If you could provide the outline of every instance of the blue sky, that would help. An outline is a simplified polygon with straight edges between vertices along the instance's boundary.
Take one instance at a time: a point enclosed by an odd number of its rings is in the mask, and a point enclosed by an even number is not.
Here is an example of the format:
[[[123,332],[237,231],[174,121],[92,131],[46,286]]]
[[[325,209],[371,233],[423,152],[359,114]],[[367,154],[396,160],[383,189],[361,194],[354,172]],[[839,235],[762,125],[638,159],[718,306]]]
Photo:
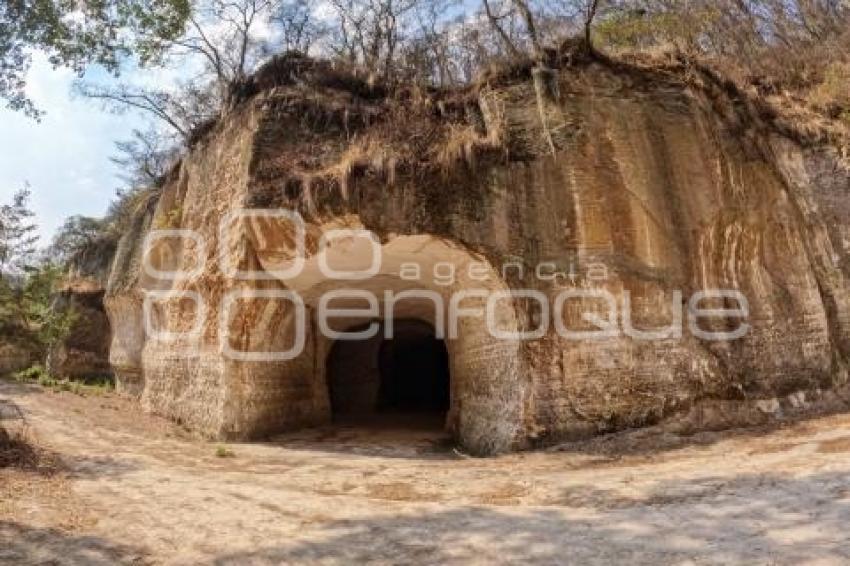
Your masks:
[[[70,215],[79,214],[95,216],[103,215],[117,188],[121,187],[118,168],[108,159],[113,153],[113,141],[128,138],[133,128],[144,125],[140,116],[132,114],[118,115],[110,114],[91,101],[71,95],[71,86],[76,76],[66,69],[54,69],[39,56],[35,56],[28,78],[27,91],[38,107],[47,112],[40,123],[0,105],[0,202],[8,202],[14,192],[29,182],[32,192],[32,207],[37,216],[43,245],[48,244],[57,227]],[[95,71],[87,79],[104,81],[104,73]],[[133,78],[125,74],[122,79]]]

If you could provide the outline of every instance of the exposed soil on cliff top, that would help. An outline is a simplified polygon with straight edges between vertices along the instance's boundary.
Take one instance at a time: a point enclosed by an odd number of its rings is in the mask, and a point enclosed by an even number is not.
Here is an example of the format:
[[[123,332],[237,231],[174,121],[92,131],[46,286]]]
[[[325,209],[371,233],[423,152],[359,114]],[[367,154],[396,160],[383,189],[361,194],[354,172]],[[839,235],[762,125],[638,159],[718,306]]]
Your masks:
[[[34,386],[0,382],[0,397],[22,408],[32,440],[61,463],[59,471],[0,468],[0,564],[183,564],[350,563],[370,560],[381,563],[579,563],[598,562],[685,563],[846,563],[850,558],[850,542],[845,531],[850,515],[850,415],[824,417],[773,430],[751,430],[697,435],[686,440],[669,435],[624,434],[574,450],[529,453],[479,460],[458,455],[441,435],[421,428],[408,431],[339,427],[282,436],[267,444],[218,445],[195,440],[174,424],[141,413],[137,405],[115,396],[82,397],[68,393],[50,393]]]

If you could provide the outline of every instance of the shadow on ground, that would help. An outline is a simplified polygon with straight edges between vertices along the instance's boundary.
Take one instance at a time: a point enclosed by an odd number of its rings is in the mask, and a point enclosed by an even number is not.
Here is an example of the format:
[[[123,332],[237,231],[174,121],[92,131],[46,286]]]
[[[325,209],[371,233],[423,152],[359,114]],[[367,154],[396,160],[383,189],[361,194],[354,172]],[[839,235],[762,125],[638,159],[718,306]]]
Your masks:
[[[289,449],[332,454],[340,454],[418,460],[452,460],[460,457],[454,450],[456,444],[448,432],[444,431],[439,424],[419,421],[407,422],[395,420],[377,420],[373,422],[365,421],[344,422],[276,435],[269,440],[269,444]]]
[[[588,507],[557,508],[501,509],[474,507],[443,511],[383,515],[376,518],[331,521],[310,536],[314,541],[273,546],[251,552],[221,556],[214,562],[219,566],[290,563],[449,563],[453,562],[550,564],[604,562],[678,563],[691,560],[713,563],[796,563],[821,560],[846,564],[850,557],[850,542],[845,531],[850,517],[850,481],[845,474],[822,474],[799,478],[759,475],[666,484],[641,499],[625,499],[617,494],[590,490],[578,501],[575,493],[565,494],[565,503]]]
[[[97,537],[76,535],[52,528],[34,528],[14,522],[0,521],[0,564],[16,564],[20,565],[37,564],[42,565],[51,564],[73,566],[107,566],[117,564],[152,564],[143,551],[130,545],[118,544]]]

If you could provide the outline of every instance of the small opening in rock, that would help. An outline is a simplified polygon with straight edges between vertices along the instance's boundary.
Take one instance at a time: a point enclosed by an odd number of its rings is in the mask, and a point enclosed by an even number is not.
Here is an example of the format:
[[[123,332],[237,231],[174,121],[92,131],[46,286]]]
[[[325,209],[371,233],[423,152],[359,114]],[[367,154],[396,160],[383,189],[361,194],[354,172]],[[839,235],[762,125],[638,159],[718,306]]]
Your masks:
[[[378,412],[444,413],[448,410],[449,400],[449,381],[448,356],[444,342],[436,338],[432,327],[426,323],[414,321],[397,321],[394,326],[394,337],[382,342],[379,355],[380,386],[378,400]]]
[[[328,356],[327,372],[333,418],[337,422],[382,422],[401,426],[430,424],[442,427],[450,401],[450,382],[448,354],[444,342],[436,337],[432,326],[420,320],[395,320],[393,326],[392,338],[385,339],[383,326],[377,336],[369,340],[351,341],[336,341]]]

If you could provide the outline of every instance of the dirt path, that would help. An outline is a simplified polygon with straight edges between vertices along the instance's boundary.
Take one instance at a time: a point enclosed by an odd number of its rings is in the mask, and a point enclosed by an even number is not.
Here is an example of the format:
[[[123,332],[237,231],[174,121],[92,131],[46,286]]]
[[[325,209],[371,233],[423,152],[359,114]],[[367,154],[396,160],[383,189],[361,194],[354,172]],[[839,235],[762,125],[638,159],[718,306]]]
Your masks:
[[[446,564],[526,562],[548,564],[609,562],[672,563],[847,563],[850,559],[850,415],[827,417],[776,430],[693,436],[686,445],[672,435],[625,434],[566,452],[528,453],[481,461],[457,455],[432,433],[328,429],[283,436],[268,444],[229,444],[233,457],[218,457],[217,445],[194,440],[173,424],[141,413],[134,404],[114,396],[83,397],[0,381],[0,396],[21,406],[39,443],[59,455],[68,473],[44,483],[24,481],[12,471],[0,471],[0,562],[46,564],[237,564],[298,563],[349,564],[357,562]]]

